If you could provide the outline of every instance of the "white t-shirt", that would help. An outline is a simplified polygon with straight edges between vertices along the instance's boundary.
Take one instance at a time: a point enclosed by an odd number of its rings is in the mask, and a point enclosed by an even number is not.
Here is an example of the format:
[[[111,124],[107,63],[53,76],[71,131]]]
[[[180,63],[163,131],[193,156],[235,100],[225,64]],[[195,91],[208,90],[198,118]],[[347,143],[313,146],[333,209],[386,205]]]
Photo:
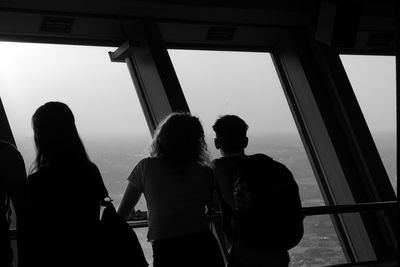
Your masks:
[[[135,188],[144,193],[147,202],[149,226],[147,237],[149,241],[205,231],[209,228],[208,223],[208,218],[205,214],[205,206],[211,201],[212,185],[212,172],[210,168],[191,162],[187,163],[179,170],[173,167],[166,159],[160,158],[145,158],[139,162],[129,176],[128,180]]]

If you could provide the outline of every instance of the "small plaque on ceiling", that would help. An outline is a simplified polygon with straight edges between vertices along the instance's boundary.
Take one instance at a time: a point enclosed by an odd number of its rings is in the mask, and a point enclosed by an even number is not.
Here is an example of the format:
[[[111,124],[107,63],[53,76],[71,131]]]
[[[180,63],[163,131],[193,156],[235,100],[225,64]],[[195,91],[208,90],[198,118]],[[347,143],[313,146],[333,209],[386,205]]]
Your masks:
[[[74,22],[74,18],[68,17],[63,17],[45,16],[43,19],[41,26],[40,31],[44,32],[65,33],[70,33]]]
[[[206,39],[208,40],[215,41],[232,41],[236,32],[236,28],[228,27],[219,27],[211,26],[208,31]]]

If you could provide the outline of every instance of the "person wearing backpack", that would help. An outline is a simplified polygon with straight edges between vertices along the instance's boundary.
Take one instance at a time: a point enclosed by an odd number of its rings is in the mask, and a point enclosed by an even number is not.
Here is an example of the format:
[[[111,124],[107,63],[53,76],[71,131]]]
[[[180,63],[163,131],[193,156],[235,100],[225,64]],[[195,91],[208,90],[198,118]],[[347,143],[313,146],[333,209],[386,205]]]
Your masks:
[[[11,248],[9,232],[11,217],[11,202],[12,202],[17,218],[17,238],[18,260],[18,266],[28,266],[28,224],[27,191],[27,183],[24,162],[22,156],[15,147],[15,146],[10,143],[0,140],[0,266],[8,267],[13,265],[14,256]]]
[[[227,247],[229,254],[228,267],[235,267],[288,266],[289,262],[288,250],[300,242],[304,231],[302,210],[298,187],[290,171],[282,164],[263,154],[245,155],[245,149],[248,143],[247,132],[248,126],[242,119],[234,115],[226,115],[219,118],[213,126],[216,136],[213,142],[223,157],[213,160],[211,164],[220,198],[222,221]]]

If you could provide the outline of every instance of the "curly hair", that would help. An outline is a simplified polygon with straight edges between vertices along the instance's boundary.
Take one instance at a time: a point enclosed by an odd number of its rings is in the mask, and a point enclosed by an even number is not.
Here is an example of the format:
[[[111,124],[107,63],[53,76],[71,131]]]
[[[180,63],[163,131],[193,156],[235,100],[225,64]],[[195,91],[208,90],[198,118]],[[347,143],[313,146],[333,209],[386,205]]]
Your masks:
[[[158,125],[151,145],[150,152],[150,156],[163,157],[175,163],[192,162],[196,162],[203,165],[207,164],[209,160],[209,156],[206,143],[203,129],[199,118],[187,113],[171,113]]]

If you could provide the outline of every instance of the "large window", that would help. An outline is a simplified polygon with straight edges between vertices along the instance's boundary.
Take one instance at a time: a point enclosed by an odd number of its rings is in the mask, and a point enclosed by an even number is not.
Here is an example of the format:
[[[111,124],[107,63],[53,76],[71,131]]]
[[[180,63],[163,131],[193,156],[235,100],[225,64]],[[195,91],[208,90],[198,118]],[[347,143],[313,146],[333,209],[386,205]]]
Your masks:
[[[342,55],[341,59],[346,71],[364,116],[369,128],[390,180],[395,190],[397,182],[396,156],[396,78],[395,57],[391,56],[371,56],[349,55]]]
[[[248,154],[259,153],[264,153],[283,163],[292,171],[299,186],[303,206],[316,206],[325,205],[306,153],[295,124],[271,58],[268,53],[260,53],[172,50],[168,51],[192,114],[199,116],[205,130],[210,152],[212,159],[220,156],[215,149],[212,141],[214,137],[212,126],[219,115],[230,114],[238,115],[246,121],[249,126],[249,145],[246,151]],[[346,262],[345,258],[330,217],[331,216],[312,216],[305,219],[305,236],[299,245],[290,251],[292,266],[320,266]]]
[[[0,93],[18,148],[23,155],[28,173],[34,157],[33,133],[31,127],[31,116],[38,107],[48,101],[60,101],[66,103],[74,113],[78,130],[82,138],[91,159],[99,168],[106,186],[114,204],[118,206],[127,184],[126,178],[139,160],[148,154],[148,147],[151,137],[132,82],[126,64],[110,63],[107,52],[116,48],[71,46],[18,43],[8,43],[2,42],[0,46]],[[135,229],[145,250],[146,256],[151,264],[152,253],[149,244],[146,240],[147,228]],[[137,208],[143,210],[147,210],[143,197]]]

